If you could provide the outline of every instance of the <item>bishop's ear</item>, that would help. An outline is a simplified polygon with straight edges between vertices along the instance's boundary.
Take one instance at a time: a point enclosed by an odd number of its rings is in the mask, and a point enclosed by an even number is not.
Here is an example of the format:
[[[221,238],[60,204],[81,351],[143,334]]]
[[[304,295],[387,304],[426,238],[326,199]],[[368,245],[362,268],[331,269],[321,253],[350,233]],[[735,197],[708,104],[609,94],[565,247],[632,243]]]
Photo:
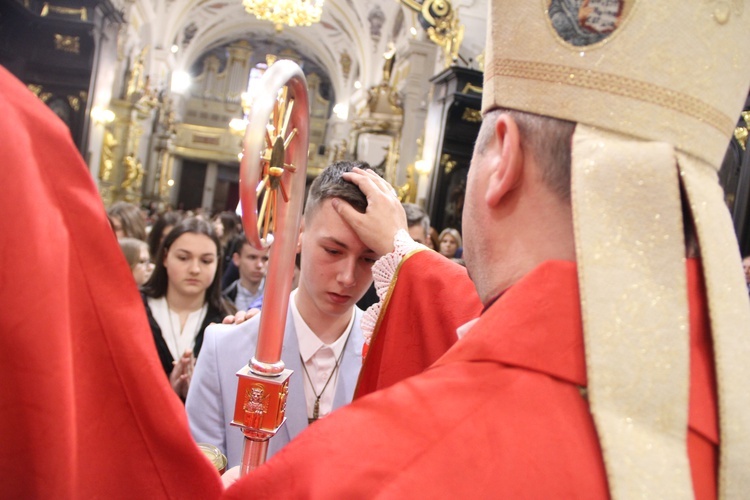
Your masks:
[[[296,249],[296,253],[300,253],[301,249],[303,235],[304,229],[304,217],[302,217],[300,221],[300,223],[298,237]]]
[[[488,158],[491,162],[490,166],[491,170],[488,180],[488,185],[486,193],[486,200],[489,206],[495,206],[521,183],[524,165],[519,128],[512,116],[508,114],[500,114],[494,126],[495,139],[491,144]]]

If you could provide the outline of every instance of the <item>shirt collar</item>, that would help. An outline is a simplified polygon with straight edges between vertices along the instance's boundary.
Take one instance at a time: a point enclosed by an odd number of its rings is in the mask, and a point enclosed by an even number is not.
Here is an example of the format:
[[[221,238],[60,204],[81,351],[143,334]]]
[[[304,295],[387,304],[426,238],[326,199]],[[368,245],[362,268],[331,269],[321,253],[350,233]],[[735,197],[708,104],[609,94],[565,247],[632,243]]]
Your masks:
[[[356,309],[352,307],[351,317],[347,326],[343,334],[333,343],[329,345],[324,344],[310,328],[301,316],[297,307],[295,299],[297,291],[296,289],[290,294],[290,304],[295,328],[299,346],[300,355],[304,363],[307,362],[322,348],[327,347],[333,350],[334,355],[337,360],[343,350],[347,339],[353,327]]]
[[[254,293],[243,287],[240,280],[237,280],[237,284],[238,296],[245,296],[252,299],[262,294],[264,290],[265,278],[263,278],[256,292]]]

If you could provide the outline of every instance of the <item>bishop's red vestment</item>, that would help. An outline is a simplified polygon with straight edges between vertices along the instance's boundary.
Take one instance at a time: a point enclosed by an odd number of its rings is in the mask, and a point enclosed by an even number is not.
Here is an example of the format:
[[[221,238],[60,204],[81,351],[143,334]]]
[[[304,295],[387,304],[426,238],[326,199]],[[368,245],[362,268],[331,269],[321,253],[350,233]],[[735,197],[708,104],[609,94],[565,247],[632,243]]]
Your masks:
[[[576,268],[571,262],[546,262],[519,281],[486,310],[468,333],[424,372],[363,397],[310,427],[265,465],[237,483],[225,493],[228,498],[354,498],[378,496],[398,498],[419,497],[484,497],[501,495],[508,498],[607,498],[607,482],[598,440],[585,396],[586,375]],[[691,295],[691,398],[689,444],[695,491],[698,498],[715,498],[717,425],[716,406],[708,327],[697,261],[688,264]],[[395,289],[419,282],[427,274],[439,277],[450,263],[432,252],[420,252],[402,264]],[[438,311],[462,301],[449,290],[462,288],[453,280],[439,292],[412,296],[410,300],[429,300]],[[371,349],[388,350],[394,346],[377,347],[376,342],[399,342],[399,335],[418,336],[428,343],[433,332],[393,330],[384,335],[382,328],[377,331]],[[408,301],[390,303],[383,316],[405,314],[412,309]],[[378,370],[375,362],[364,368]]]
[[[0,351],[0,444],[1,496],[5,498],[217,498],[222,490],[219,474],[193,443],[181,403],[163,375],[140,298],[132,276],[111,229],[91,176],[72,142],[67,128],[56,116],[4,68],[0,69],[0,183],[3,188],[0,257],[2,347]]]

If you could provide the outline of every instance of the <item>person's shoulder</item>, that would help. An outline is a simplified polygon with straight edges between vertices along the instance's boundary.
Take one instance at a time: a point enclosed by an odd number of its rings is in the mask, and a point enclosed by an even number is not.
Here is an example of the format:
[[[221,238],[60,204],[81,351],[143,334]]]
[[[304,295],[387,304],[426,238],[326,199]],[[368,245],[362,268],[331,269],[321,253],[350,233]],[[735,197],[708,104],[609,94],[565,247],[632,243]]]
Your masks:
[[[209,302],[208,304],[208,308],[204,322],[207,322],[208,325],[213,324],[220,324],[227,315],[228,313],[227,308],[227,304],[221,302],[219,307]]]
[[[258,335],[260,319],[260,315],[257,315],[252,318],[238,325],[233,324],[229,325],[215,323],[208,326],[205,332],[205,338],[215,344],[218,348],[226,346],[233,346],[247,342],[255,343]]]

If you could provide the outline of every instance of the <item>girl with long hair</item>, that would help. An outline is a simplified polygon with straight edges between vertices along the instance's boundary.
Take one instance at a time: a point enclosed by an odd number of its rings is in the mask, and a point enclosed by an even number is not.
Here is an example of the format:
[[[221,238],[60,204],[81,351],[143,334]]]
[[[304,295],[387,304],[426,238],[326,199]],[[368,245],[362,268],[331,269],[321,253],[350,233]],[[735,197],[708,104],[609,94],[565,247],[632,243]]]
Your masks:
[[[147,243],[139,239],[125,237],[118,240],[119,244],[133,275],[135,282],[139,287],[145,284],[153,272],[154,266],[151,262]]]
[[[142,287],[142,294],[160,361],[176,393],[184,400],[187,394],[195,361],[200,351],[205,328],[212,322],[221,322],[224,316],[234,312],[221,298],[220,281],[220,244],[210,223],[192,216],[179,222],[165,238],[159,250],[154,271],[147,283]]]

